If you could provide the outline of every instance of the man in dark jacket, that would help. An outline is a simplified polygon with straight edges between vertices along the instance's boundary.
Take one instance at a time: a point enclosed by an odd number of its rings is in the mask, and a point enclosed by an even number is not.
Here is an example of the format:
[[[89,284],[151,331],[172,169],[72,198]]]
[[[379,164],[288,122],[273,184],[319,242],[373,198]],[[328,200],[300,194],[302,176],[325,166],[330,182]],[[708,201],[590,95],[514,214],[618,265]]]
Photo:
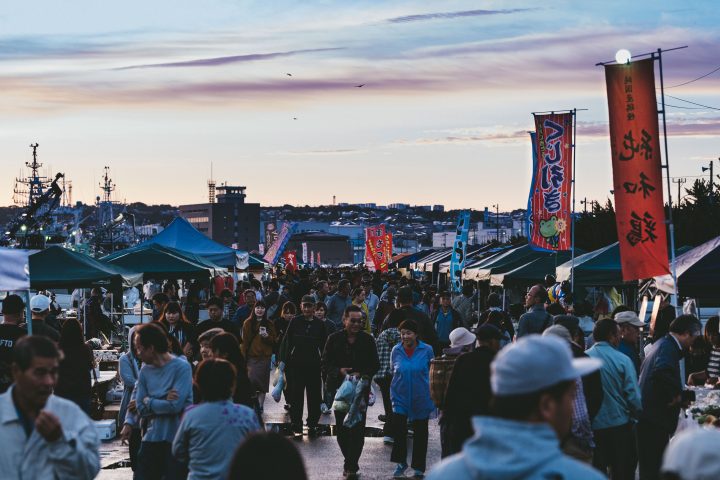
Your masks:
[[[670,333],[656,342],[642,363],[639,382],[642,400],[642,411],[638,425],[639,463],[641,480],[658,478],[664,451],[677,426],[680,408],[686,408],[688,403],[683,394],[686,376],[683,363],[683,352],[689,350],[690,346],[701,333],[701,323],[694,315],[680,315],[670,325]]]
[[[539,284],[530,288],[525,298],[525,306],[528,311],[520,317],[518,326],[517,335],[518,338],[530,334],[540,334],[547,328],[552,325],[552,317],[545,309],[545,304],[548,299],[547,292],[543,286]]]
[[[411,287],[401,287],[398,292],[397,301],[399,308],[390,313],[384,322],[382,330],[393,327],[397,328],[402,321],[409,319],[417,323],[418,327],[418,338],[432,347],[436,355],[441,353],[438,344],[438,336],[433,324],[429,317],[424,313],[414,308],[412,302],[413,302],[412,291]]]
[[[287,375],[292,377],[289,383],[290,393],[290,414],[293,431],[296,436],[302,436],[302,418],[305,392],[307,391],[308,411],[307,423],[309,436],[317,436],[317,428],[321,413],[320,406],[322,401],[321,390],[321,357],[327,338],[326,328],[324,322],[314,317],[315,305],[315,298],[310,295],[304,295],[301,301],[302,314],[295,317],[291,320],[286,330],[279,353],[279,361],[284,363]]]
[[[432,323],[436,331],[438,338],[439,348],[447,348],[450,344],[450,332],[459,327],[463,326],[462,317],[460,313],[451,306],[451,293],[446,291],[440,294],[440,308],[433,312],[432,319]]]
[[[363,313],[359,306],[351,305],[345,309],[343,316],[344,329],[329,336],[323,352],[322,361],[323,372],[326,376],[328,382],[336,387],[345,379],[346,375],[354,375],[368,382],[368,388],[363,390],[361,394],[366,402],[370,391],[370,383],[374,374],[379,370],[379,361],[374,338],[369,334],[362,331]],[[366,412],[362,412],[362,420],[349,429],[343,425],[347,412],[335,412],[338,443],[345,459],[343,477],[348,478],[356,478],[359,467],[358,463],[364,444],[364,434],[366,419]]]
[[[490,383],[490,366],[500,347],[500,341],[503,337],[503,333],[493,325],[487,324],[479,327],[476,332],[477,348],[470,352],[460,355],[456,361],[447,387],[441,423],[441,432],[442,454],[443,458],[461,451],[463,443],[473,435],[471,417],[478,415],[489,415],[489,405],[492,394]]]

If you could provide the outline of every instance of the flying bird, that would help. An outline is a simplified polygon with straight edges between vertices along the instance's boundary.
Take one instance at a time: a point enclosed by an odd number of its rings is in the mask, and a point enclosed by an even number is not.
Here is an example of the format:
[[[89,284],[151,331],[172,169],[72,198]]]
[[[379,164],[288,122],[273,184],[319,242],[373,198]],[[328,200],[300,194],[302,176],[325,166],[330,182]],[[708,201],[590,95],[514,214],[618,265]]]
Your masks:
[[[293,75],[290,73],[286,73],[286,75],[291,77]]]
[[[359,84],[361,85],[357,85],[354,87],[359,88],[360,88],[364,86],[366,84]]]
[[[297,120],[297,117],[293,117],[293,120]]]

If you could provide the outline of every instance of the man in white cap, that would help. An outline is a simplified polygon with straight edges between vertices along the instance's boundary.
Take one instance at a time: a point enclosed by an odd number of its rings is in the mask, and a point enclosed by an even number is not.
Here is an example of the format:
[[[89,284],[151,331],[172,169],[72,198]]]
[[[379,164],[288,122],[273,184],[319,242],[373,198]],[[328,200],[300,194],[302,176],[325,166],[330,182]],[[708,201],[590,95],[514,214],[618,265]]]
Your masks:
[[[55,329],[48,325],[45,321],[49,314],[50,310],[50,300],[47,296],[38,294],[34,296],[30,299],[31,320],[32,332],[33,335],[42,335],[49,338],[55,342],[59,342],[60,336],[59,332]]]
[[[592,480],[605,478],[596,470],[563,454],[560,448],[560,440],[570,432],[576,384],[576,379],[600,368],[602,362],[589,358],[573,359],[569,346],[562,339],[529,335],[500,351],[491,366],[491,386],[494,398],[490,405],[494,415],[473,417],[475,435],[465,443],[461,452],[444,460],[429,473],[428,480],[451,479],[455,480],[472,479],[538,479],[559,478]]]
[[[675,436],[665,451],[661,472],[663,479],[672,480],[712,480],[720,478],[720,450],[718,446],[720,442],[720,430],[714,429],[696,429],[686,430]]]
[[[638,351],[638,341],[641,329],[645,324],[641,321],[636,313],[632,311],[624,311],[616,314],[614,320],[620,328],[620,343],[616,349],[629,357],[633,363],[637,375],[639,375],[640,367],[640,359]]]

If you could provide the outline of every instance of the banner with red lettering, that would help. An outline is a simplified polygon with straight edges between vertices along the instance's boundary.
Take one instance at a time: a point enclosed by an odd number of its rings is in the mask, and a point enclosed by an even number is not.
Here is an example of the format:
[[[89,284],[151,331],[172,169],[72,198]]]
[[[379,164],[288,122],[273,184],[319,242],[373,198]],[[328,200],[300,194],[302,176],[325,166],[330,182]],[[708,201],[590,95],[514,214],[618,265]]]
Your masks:
[[[568,112],[563,114],[534,115],[536,131],[531,136],[533,144],[533,177],[529,196],[527,215],[528,238],[530,246],[534,249],[548,251],[562,251],[571,249],[571,218],[573,114]]]
[[[661,160],[653,58],[635,62],[605,66],[607,88],[616,221],[622,268],[623,280],[628,281],[652,277],[669,273],[669,267],[662,185]]]
[[[372,263],[375,271],[387,272],[392,256],[392,234],[385,231],[385,225],[366,228],[366,264]]]
[[[289,250],[284,252],[283,256],[285,261],[285,270],[293,272],[297,270],[297,256],[295,250]]]

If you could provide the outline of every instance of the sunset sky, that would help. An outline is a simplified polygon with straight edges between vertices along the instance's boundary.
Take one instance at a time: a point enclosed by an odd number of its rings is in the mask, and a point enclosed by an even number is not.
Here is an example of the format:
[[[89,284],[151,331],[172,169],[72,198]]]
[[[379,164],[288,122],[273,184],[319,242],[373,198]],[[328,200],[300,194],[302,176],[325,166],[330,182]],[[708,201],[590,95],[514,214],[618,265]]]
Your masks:
[[[33,0],[0,4],[0,166],[0,205],[11,204],[13,180],[31,155],[30,143],[38,142],[40,159],[54,172],[62,170],[73,183],[73,200],[91,201],[100,193],[97,187],[105,165],[110,166],[118,200],[176,204],[205,202],[212,161],[215,181],[247,186],[248,201],[269,205],[316,205],[337,202],[434,204],[477,209],[499,202],[502,210],[525,207],[531,174],[529,131],[532,127],[531,112],[579,108],[577,151],[577,196],[604,201],[612,187],[604,74],[594,63],[611,60],[620,47],[635,54],[687,45],[664,56],[666,94],[715,108],[711,109],[667,97],[671,176],[701,176],[701,166],[720,156],[720,72],[675,88],[720,67],[720,13],[714,1],[453,1],[332,1],[128,0],[120,2]]]

